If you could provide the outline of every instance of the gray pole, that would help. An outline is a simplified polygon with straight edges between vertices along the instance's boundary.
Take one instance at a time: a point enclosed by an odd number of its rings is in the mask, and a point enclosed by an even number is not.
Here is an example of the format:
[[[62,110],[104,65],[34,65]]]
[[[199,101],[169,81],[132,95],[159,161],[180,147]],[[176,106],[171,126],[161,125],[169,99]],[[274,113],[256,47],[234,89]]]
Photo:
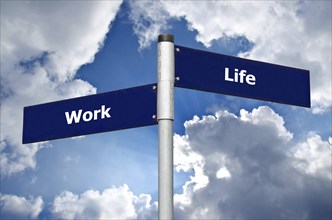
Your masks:
[[[158,85],[157,102],[158,136],[159,153],[158,154],[158,204],[159,210],[158,215],[159,219],[173,219],[173,134],[174,112],[174,36],[167,34],[158,35]]]

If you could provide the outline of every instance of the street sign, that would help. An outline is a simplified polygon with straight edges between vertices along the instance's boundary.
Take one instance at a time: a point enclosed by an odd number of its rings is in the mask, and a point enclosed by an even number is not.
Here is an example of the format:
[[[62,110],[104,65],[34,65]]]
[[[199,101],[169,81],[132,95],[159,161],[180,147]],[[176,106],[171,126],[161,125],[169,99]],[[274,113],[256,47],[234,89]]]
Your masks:
[[[24,107],[23,128],[23,144],[31,143],[49,140],[131,128],[159,124],[158,133],[158,165],[159,169],[158,182],[159,195],[158,200],[158,219],[173,219],[173,137],[174,115],[174,86],[205,91],[258,99],[306,107],[310,107],[310,86],[309,71],[251,60],[202,51],[174,45],[174,36],[168,34],[158,35],[158,84],[148,85],[60,101],[32,106]],[[158,85],[158,107],[157,104],[157,86]],[[174,84],[174,74],[177,79]]]
[[[175,86],[185,88],[249,98],[306,107],[310,107],[310,84],[309,71],[300,69],[251,60],[198,50],[175,45],[175,76],[178,80],[175,82]]]
[[[157,93],[156,84],[137,87],[115,91],[49,103],[25,107],[24,109],[23,132],[23,144],[43,141],[62,138],[85,135],[90,134],[124,129],[152,125],[158,124],[154,116],[157,112]]]

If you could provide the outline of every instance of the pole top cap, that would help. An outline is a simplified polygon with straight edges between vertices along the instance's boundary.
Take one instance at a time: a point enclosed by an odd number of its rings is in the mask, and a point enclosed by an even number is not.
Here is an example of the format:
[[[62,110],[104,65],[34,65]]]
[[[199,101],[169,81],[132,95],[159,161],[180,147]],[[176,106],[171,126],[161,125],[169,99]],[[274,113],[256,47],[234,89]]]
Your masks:
[[[166,41],[174,43],[174,36],[171,34],[160,34],[158,37],[158,42],[162,42]]]

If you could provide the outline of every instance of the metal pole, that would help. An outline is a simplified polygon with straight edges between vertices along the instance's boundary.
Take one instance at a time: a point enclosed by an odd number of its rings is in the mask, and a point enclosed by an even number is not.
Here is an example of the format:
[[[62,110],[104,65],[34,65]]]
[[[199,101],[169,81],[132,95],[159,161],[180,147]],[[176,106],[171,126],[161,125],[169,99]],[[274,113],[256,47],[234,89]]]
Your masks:
[[[174,113],[174,36],[167,34],[158,35],[158,82],[157,105],[158,133],[158,143],[159,147],[158,158],[158,204],[159,210],[158,215],[159,219],[173,219],[173,135]]]

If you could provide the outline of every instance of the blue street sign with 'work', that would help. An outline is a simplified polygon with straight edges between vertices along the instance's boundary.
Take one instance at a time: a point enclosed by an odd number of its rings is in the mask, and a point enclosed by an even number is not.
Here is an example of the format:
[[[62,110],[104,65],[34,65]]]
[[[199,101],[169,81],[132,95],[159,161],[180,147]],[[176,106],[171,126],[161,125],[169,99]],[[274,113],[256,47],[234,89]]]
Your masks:
[[[110,92],[93,95],[71,99],[25,107],[24,109],[23,132],[23,144],[76,136],[102,132],[111,131],[158,124],[154,116],[157,112],[157,93],[156,84],[148,85]]]
[[[175,76],[179,78],[175,83],[176,87],[186,88],[224,94],[250,98],[305,107],[310,107],[310,84],[309,71],[305,70],[251,60],[219,54],[193,49],[175,45]]]

